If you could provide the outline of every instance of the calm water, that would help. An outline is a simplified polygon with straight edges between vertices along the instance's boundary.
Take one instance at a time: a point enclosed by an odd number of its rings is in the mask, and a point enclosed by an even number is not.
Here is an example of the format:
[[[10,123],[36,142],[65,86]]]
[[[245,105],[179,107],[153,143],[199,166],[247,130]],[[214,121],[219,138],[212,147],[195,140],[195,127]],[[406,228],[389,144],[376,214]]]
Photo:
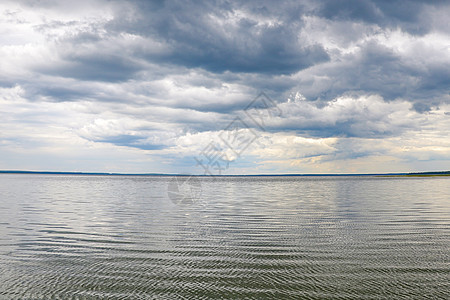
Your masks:
[[[310,177],[245,177],[212,179],[200,178],[197,183],[201,184],[201,197],[182,202],[168,196],[167,188],[174,185],[170,177],[129,177],[41,175],[0,175],[0,298],[8,299],[91,298],[196,299],[219,298],[239,299],[290,298],[295,299],[378,298],[450,298],[450,178]]]

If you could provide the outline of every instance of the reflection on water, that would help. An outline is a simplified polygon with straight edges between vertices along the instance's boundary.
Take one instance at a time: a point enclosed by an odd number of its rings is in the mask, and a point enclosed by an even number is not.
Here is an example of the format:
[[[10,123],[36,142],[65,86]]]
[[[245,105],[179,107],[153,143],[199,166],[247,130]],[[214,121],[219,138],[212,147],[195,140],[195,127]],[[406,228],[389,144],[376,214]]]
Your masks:
[[[202,201],[192,201],[179,205],[168,197],[167,188],[173,178],[167,177],[76,176],[47,175],[0,175],[0,297],[5,298],[163,298],[168,299],[251,298],[365,298],[369,299],[422,297],[449,298],[450,250],[450,178],[315,177],[227,177],[216,179],[200,178]]]

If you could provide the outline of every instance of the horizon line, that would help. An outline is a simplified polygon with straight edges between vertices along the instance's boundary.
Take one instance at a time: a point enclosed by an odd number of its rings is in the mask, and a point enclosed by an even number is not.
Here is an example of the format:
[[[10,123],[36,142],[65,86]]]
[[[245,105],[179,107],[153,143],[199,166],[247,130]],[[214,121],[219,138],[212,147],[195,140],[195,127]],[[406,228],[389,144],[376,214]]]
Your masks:
[[[103,176],[175,176],[185,176],[208,177],[253,177],[276,176],[280,177],[299,176],[372,176],[395,175],[421,175],[444,174],[450,174],[450,171],[437,171],[415,172],[400,172],[378,173],[293,173],[259,174],[222,174],[218,175],[196,174],[189,174],[151,173],[131,173],[109,172],[93,172],[71,171],[41,171],[19,170],[0,170],[0,174],[30,174],[53,175],[80,175]]]

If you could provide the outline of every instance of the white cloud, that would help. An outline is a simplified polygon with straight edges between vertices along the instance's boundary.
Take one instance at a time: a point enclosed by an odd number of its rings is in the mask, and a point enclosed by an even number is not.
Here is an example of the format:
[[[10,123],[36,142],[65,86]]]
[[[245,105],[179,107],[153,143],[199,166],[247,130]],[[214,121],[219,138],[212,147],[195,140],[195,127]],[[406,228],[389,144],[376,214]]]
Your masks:
[[[0,130],[0,168],[46,169],[47,164],[58,170],[169,172],[197,170],[194,159],[212,142],[217,142],[232,165],[228,172],[244,173],[273,172],[374,172],[420,170],[436,166],[448,168],[449,154],[448,134],[450,114],[449,75],[450,41],[446,19],[448,7],[416,6],[423,10],[416,22],[420,35],[400,20],[387,20],[382,6],[376,12],[384,21],[376,22],[357,17],[329,18],[319,12],[323,4],[310,2],[280,4],[266,3],[232,3],[229,8],[197,5],[193,15],[186,4],[170,3],[169,8],[147,7],[156,4],[108,1],[45,2],[9,1],[0,4]],[[265,131],[256,128],[238,130],[246,140],[258,139],[230,150],[220,136],[233,134],[224,130],[237,115],[254,125],[241,111],[260,91],[265,89],[278,104],[283,116],[265,117]]]

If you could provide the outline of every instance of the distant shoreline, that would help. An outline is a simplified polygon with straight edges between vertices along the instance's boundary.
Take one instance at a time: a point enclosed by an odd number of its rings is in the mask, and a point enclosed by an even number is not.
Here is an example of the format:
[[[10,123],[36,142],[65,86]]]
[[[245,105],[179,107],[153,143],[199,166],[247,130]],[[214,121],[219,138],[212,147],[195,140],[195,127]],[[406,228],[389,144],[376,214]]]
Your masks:
[[[450,174],[406,174],[402,175],[381,175],[378,177],[443,177],[450,176]]]
[[[180,176],[212,177],[320,177],[318,176],[327,177],[358,176],[396,177],[435,177],[450,176],[450,171],[425,172],[409,173],[378,173],[356,174],[260,174],[238,175],[201,175],[179,174],[150,173],[118,173],[96,172],[67,172],[45,171],[28,171],[6,170],[0,170],[0,174],[26,174],[49,175],[78,175],[101,176],[159,176],[163,177]]]

